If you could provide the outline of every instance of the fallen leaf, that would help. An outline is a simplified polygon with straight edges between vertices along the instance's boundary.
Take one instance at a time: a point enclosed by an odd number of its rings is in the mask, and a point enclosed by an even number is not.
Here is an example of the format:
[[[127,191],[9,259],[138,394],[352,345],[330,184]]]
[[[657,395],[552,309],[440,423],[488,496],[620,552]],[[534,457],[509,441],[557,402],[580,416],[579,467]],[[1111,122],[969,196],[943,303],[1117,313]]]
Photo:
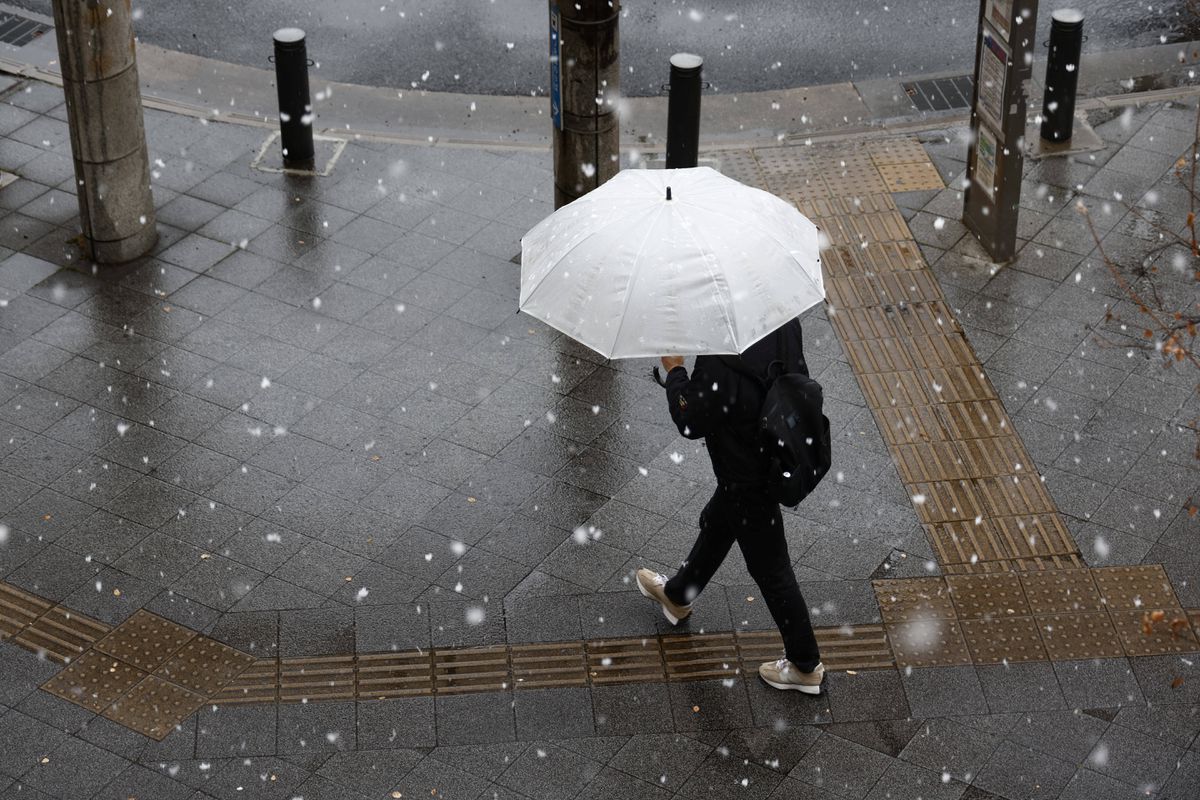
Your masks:
[[[122,593],[120,589],[118,588],[114,588],[113,591],[113,595],[117,597],[120,597]]]
[[[51,514],[44,514],[42,518],[43,521],[49,521],[53,518]]]
[[[700,712],[700,706],[692,706],[692,713],[695,714],[699,714]]]
[[[1171,683],[1171,688],[1176,689],[1180,688],[1184,684],[1184,680],[1182,677],[1176,676]]]
[[[1165,618],[1165,611],[1161,610],[1156,610],[1150,613],[1150,620],[1153,622],[1162,622]]]

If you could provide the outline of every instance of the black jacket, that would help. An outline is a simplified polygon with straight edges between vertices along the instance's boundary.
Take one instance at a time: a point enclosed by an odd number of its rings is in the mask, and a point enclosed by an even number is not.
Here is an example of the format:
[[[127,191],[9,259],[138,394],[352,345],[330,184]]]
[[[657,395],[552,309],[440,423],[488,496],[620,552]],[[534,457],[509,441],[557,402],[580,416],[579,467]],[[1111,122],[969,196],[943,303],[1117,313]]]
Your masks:
[[[690,439],[704,438],[718,483],[760,485],[765,483],[768,465],[759,445],[757,432],[764,395],[762,387],[753,380],[735,369],[737,360],[755,375],[765,376],[771,361],[783,361],[786,372],[808,373],[803,353],[802,330],[799,320],[793,320],[753,345],[740,356],[698,356],[690,378],[685,368],[676,366],[666,377],[666,389],[671,415],[681,434]]]

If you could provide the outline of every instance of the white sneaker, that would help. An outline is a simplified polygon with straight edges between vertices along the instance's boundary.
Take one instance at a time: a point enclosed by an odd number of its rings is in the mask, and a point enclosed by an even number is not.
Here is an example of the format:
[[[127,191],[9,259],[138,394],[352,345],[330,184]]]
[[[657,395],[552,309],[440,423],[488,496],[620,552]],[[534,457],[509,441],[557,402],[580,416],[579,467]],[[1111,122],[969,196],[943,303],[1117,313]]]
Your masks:
[[[665,593],[665,585],[668,580],[666,576],[645,568],[641,568],[636,571],[636,580],[638,588],[642,595],[659,603],[667,620],[674,626],[690,615],[691,605],[678,605],[671,601]]]
[[[804,672],[797,668],[785,657],[773,662],[768,662],[760,665],[759,670],[760,677],[769,685],[779,690],[797,690],[807,694],[816,695],[820,693],[820,687],[825,671],[823,665],[819,663],[812,672]]]

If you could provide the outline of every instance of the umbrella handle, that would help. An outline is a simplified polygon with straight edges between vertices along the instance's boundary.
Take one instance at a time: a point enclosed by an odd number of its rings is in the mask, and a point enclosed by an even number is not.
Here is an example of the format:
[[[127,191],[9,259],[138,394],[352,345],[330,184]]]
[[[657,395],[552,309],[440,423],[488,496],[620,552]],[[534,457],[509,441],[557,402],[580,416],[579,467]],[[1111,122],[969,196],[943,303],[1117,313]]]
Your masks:
[[[654,366],[652,369],[652,377],[661,387],[665,388],[666,386],[665,382],[662,377],[660,370],[658,366]]]

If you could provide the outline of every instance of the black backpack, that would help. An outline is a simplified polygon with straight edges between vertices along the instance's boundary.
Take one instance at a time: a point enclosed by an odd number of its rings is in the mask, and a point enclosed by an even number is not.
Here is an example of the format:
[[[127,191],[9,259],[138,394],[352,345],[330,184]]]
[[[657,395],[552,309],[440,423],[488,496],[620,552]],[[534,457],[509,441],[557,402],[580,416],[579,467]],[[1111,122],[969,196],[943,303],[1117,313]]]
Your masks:
[[[768,491],[774,500],[785,506],[795,506],[814,490],[831,466],[831,441],[829,419],[822,413],[823,391],[819,383],[801,372],[784,373],[782,361],[771,362],[765,377],[754,374],[741,359],[721,357],[727,366],[755,381],[765,394],[758,423],[761,448],[769,456]]]

